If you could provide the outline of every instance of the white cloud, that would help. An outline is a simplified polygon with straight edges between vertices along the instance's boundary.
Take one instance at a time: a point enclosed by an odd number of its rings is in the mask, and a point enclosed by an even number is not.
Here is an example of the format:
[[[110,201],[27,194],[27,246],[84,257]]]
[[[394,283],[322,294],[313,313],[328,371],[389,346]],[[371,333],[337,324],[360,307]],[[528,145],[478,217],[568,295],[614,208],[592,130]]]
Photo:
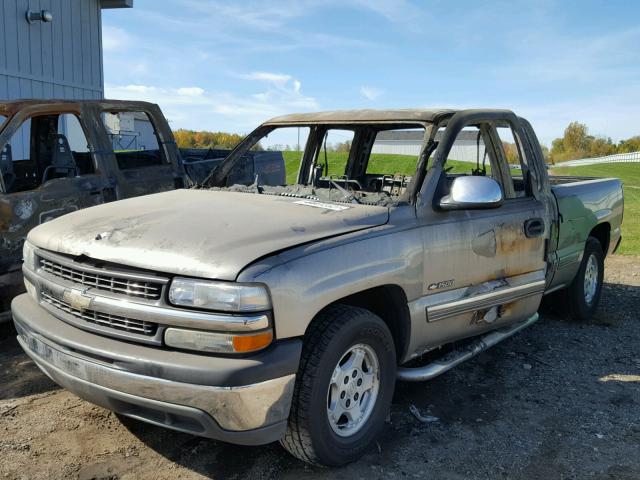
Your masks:
[[[190,96],[188,97],[202,96],[205,92],[203,88],[197,87],[181,87],[176,90],[177,94],[183,96]]]
[[[404,28],[415,29],[421,25],[424,29],[425,14],[425,10],[405,0],[396,0],[392,1],[386,0],[349,0],[356,6],[362,9],[369,10],[381,16],[391,23],[400,25]]]
[[[130,34],[121,28],[108,25],[103,25],[102,30],[102,40],[103,50],[106,52],[110,52],[131,47],[134,42]]]
[[[247,80],[251,80],[267,82],[272,84],[280,88],[284,88],[288,82],[292,80],[292,76],[285,74],[274,73],[268,72],[252,72],[248,74],[243,74],[239,75],[239,77]]]
[[[113,84],[105,84],[105,91],[108,98],[139,100],[144,100],[159,104],[170,121],[172,128],[186,128],[200,130],[219,130],[246,133],[268,118],[297,111],[306,111],[319,109],[315,98],[301,94],[301,83],[288,75],[259,73],[249,74],[245,78],[253,78],[267,83],[267,88],[262,91],[247,95],[241,95],[224,91],[209,91],[198,86],[180,87],[161,87],[152,85],[136,84],[121,85]]]
[[[384,93],[383,90],[375,87],[367,86],[362,86],[359,91],[362,96],[367,100],[374,101],[378,98]]]

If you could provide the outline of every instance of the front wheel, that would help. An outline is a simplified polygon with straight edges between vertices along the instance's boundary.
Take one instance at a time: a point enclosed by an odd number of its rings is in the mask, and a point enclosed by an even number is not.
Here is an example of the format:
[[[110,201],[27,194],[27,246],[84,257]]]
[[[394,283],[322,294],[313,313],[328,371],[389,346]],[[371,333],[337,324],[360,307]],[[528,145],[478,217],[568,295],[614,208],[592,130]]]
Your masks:
[[[287,432],[281,443],[294,456],[309,463],[328,466],[343,465],[359,458],[373,442],[383,426],[392,400],[396,373],[396,355],[392,336],[386,324],[377,316],[365,309],[344,305],[333,305],[322,311],[310,326],[305,338],[300,368],[297,376]]]
[[[600,242],[593,237],[589,237],[586,243],[583,258],[577,274],[568,290],[569,298],[569,307],[571,316],[577,320],[586,320],[594,314],[599,302],[601,294],[604,275],[604,256]]]

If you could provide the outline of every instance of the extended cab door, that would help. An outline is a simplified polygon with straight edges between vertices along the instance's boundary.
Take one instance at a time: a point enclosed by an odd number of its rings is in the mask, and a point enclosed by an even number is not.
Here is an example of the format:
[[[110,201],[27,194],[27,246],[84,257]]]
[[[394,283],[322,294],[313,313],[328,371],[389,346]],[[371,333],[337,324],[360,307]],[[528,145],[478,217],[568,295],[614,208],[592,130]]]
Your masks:
[[[180,188],[184,186],[184,168],[180,160],[174,140],[166,121],[159,110],[137,106],[131,108],[114,106],[103,111],[101,115],[108,141],[114,157],[113,173],[117,192],[117,198],[121,199]]]
[[[518,119],[510,112],[498,111],[484,112],[464,111],[454,115],[434,139],[439,142],[430,172],[421,192],[427,205],[418,206],[417,214],[424,225],[422,229],[424,245],[424,296],[412,309],[415,314],[426,313],[426,321],[421,328],[415,330],[418,336],[415,347],[430,347],[455,339],[471,336],[528,318],[537,311],[545,285],[545,256],[549,227],[545,204],[538,198],[533,176],[528,173],[528,163],[533,159],[530,150],[522,141],[523,137]],[[505,199],[498,208],[444,210],[439,207],[440,198],[448,194],[454,179],[461,176],[490,176],[500,184]],[[506,129],[508,135],[500,135],[499,129]]]

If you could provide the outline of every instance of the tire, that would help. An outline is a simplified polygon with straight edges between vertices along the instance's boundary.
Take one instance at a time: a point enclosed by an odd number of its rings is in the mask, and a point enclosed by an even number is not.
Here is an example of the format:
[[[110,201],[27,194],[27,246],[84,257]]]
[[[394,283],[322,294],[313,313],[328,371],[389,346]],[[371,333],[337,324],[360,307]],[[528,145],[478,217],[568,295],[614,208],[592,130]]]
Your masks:
[[[300,368],[297,375],[287,431],[280,443],[293,455],[302,461],[321,466],[340,466],[356,460],[370,447],[383,427],[392,401],[396,375],[396,356],[394,342],[388,327],[379,317],[365,309],[344,305],[332,305],[323,310],[313,321],[305,335]],[[350,422],[347,414],[353,416],[360,411],[369,413],[359,417],[361,422]],[[338,415],[351,402],[351,409],[344,414]],[[332,421],[330,417],[330,408],[333,417],[339,416]],[[358,364],[360,356],[364,359]],[[364,391],[371,384],[371,389]]]
[[[587,239],[581,264],[575,278],[567,290],[569,315],[572,319],[583,321],[589,319],[595,312],[598,306],[601,294],[604,275],[604,255],[600,242],[592,236]],[[591,277],[591,282],[585,279]],[[596,268],[595,272],[591,269]]]

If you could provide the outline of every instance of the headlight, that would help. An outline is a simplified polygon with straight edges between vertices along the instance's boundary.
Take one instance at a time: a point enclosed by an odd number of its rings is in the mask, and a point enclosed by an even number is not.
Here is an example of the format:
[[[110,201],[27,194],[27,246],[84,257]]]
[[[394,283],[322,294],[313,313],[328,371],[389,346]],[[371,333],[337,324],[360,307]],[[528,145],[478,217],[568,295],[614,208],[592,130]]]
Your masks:
[[[248,334],[231,334],[210,332],[170,327],[166,329],[164,337],[165,343],[168,346],[184,349],[218,353],[248,353],[257,351],[262,349],[269,345],[273,339],[273,334],[271,330]]]
[[[231,312],[251,312],[269,310],[271,306],[266,287],[256,284],[240,284],[228,282],[211,281],[182,278],[176,278],[172,281],[169,293],[169,300],[173,305]]]
[[[34,246],[29,242],[25,241],[23,245],[23,258],[24,266],[28,269],[34,271],[36,270],[36,258]]]

